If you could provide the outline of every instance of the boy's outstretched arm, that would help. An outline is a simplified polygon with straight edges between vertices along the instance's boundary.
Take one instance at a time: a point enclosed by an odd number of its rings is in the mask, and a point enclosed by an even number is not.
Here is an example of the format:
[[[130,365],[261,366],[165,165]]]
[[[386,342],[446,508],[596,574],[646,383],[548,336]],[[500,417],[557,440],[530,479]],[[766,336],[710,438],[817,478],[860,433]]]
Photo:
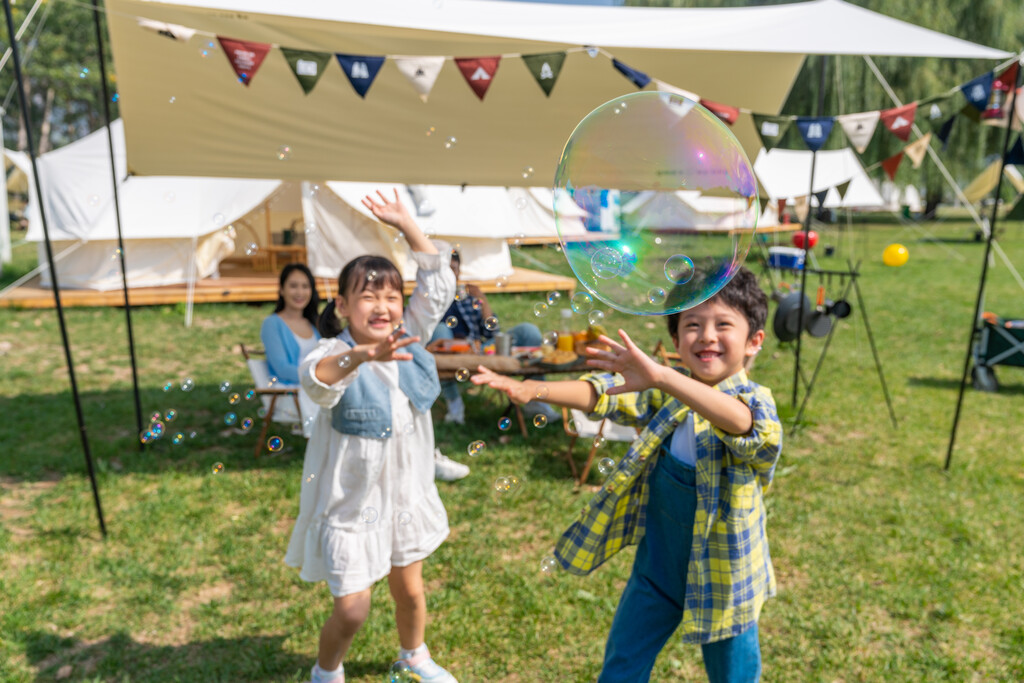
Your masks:
[[[438,251],[434,244],[426,237],[403,203],[399,199],[397,188],[394,188],[394,200],[388,199],[380,190],[376,191],[380,201],[369,195],[363,198],[362,202],[365,207],[370,210],[377,219],[399,230],[405,237],[412,251],[435,255]]]
[[[554,382],[530,380],[517,380],[494,372],[483,366],[478,366],[478,371],[470,380],[477,385],[485,385],[503,392],[516,404],[523,404],[533,400],[538,400],[572,409],[577,409],[588,413],[592,412],[597,402],[597,394],[592,384],[581,380],[559,381]],[[540,391],[542,387],[547,391]]]
[[[587,347],[588,365],[610,372],[618,373],[625,379],[624,383],[608,389],[606,393],[611,395],[656,388],[673,396],[688,406],[724,432],[737,435],[749,432],[754,424],[750,409],[741,401],[655,361],[637,347],[624,330],[618,329],[622,344],[603,335],[598,340],[612,348],[607,351]]]

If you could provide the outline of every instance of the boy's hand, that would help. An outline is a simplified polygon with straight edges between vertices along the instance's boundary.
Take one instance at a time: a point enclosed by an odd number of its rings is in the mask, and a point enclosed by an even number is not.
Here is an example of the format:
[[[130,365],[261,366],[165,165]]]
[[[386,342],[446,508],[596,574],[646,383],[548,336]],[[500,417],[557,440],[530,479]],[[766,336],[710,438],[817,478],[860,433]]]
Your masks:
[[[404,234],[410,224],[415,222],[405,206],[399,199],[398,190],[394,188],[394,200],[389,200],[380,190],[376,191],[380,201],[369,195],[362,199],[362,203],[380,221],[394,227]]]
[[[479,365],[477,371],[471,378],[472,383],[476,385],[485,385],[505,393],[513,403],[520,405],[527,403],[534,398],[526,383],[496,373],[481,365]]]
[[[605,393],[612,395],[645,390],[658,384],[666,368],[653,360],[637,347],[624,330],[619,328],[618,332],[623,341],[623,345],[602,334],[599,338],[600,342],[611,347],[608,352],[587,346],[586,353],[590,357],[587,361],[588,366],[619,374],[625,379],[624,383],[608,389]]]

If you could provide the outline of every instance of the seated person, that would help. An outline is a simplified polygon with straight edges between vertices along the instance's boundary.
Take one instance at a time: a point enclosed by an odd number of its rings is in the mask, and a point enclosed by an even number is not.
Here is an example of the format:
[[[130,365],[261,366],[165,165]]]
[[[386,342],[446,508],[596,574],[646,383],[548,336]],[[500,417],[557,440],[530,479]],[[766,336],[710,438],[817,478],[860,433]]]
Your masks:
[[[261,329],[261,340],[265,350],[267,363],[271,377],[277,378],[277,387],[299,387],[298,368],[305,356],[316,347],[321,337],[317,329],[317,311],[319,300],[312,273],[305,264],[292,263],[285,266],[280,275],[279,296],[273,313],[264,320]],[[301,388],[298,394],[301,413],[300,421],[303,435],[309,437],[317,407]],[[287,414],[293,412],[293,402],[279,398],[276,405]]]
[[[430,342],[442,339],[466,339],[472,341],[489,341],[501,328],[488,329],[483,322],[494,314],[486,296],[477,285],[470,284],[463,286],[459,281],[461,270],[461,256],[457,250],[452,250],[450,265],[459,284],[459,293],[442,318],[442,323],[436,327]],[[446,422],[464,425],[465,407],[456,381],[441,381],[442,394],[447,404]],[[511,346],[541,346],[542,334],[536,325],[526,322],[517,325],[508,330]],[[560,414],[545,403],[531,402],[524,406],[524,412],[531,414],[544,413],[552,421],[560,418]],[[452,317],[457,323],[451,328],[445,323]]]

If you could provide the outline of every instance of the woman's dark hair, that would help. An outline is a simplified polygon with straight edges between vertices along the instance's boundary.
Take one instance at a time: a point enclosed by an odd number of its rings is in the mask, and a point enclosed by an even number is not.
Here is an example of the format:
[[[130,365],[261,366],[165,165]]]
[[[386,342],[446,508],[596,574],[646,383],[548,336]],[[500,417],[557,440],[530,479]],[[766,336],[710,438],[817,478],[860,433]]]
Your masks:
[[[370,289],[375,291],[389,287],[402,292],[404,283],[401,274],[391,261],[384,257],[365,255],[352,260],[343,267],[338,279],[338,287],[339,295],[347,297]],[[317,323],[317,329],[323,338],[336,337],[343,329],[336,312],[335,302],[331,300],[321,314]]]
[[[317,311],[319,307],[319,296],[316,287],[315,280],[310,270],[305,264],[297,263],[290,263],[282,269],[279,279],[279,296],[274,311],[276,313],[282,311],[285,307],[284,297],[280,292],[284,287],[286,281],[293,272],[299,271],[305,275],[309,282],[311,289],[311,296],[310,300],[304,308],[301,314],[316,328],[318,316]]]
[[[719,301],[727,306],[740,312],[746,319],[749,326],[748,339],[758,331],[764,329],[767,317],[768,304],[766,296],[758,283],[756,275],[745,267],[741,267],[731,280],[707,301]],[[678,335],[678,324],[682,312],[671,313],[666,318],[669,334],[674,341]]]

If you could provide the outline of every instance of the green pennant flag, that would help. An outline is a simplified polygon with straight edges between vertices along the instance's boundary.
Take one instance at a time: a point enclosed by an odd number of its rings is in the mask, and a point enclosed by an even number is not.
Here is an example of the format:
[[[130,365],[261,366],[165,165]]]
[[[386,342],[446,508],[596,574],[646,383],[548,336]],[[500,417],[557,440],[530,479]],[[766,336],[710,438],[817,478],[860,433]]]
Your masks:
[[[919,101],[916,117],[918,121],[925,120],[933,130],[937,130],[962,107],[962,100],[959,93],[954,92],[929,97]]]
[[[844,200],[852,180],[848,180],[835,186],[841,200]]]
[[[762,115],[756,113],[752,114],[756,128],[765,149],[770,151],[774,147],[779,145],[788,128],[792,122],[792,117]]]
[[[564,62],[566,56],[564,52],[554,52],[538,54],[523,55],[522,59],[542,90],[549,96],[554,86]]]
[[[328,53],[290,49],[281,47],[281,51],[302,88],[307,95],[312,91],[318,81],[331,57],[331,53]]]

